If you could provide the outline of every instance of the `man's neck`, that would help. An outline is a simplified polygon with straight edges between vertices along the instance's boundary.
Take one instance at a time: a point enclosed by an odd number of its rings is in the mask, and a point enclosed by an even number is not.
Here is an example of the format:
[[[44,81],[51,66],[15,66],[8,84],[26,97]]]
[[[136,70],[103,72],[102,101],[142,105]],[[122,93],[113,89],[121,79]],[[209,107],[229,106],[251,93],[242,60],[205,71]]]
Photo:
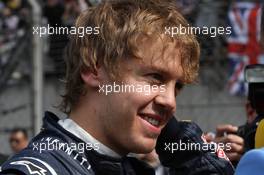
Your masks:
[[[78,124],[73,120],[69,118],[66,119],[62,120],[59,120],[59,122],[58,122],[62,127],[73,134],[77,137],[83,140],[83,141],[92,145],[94,150],[95,150],[101,154],[117,158],[120,158],[121,156],[111,149],[99,141],[86,131]]]
[[[86,96],[85,98],[83,97],[80,101],[77,108],[76,108],[69,114],[69,118],[71,119],[94,138],[104,145],[120,155],[124,156],[128,154],[128,152],[126,151],[122,151],[126,149],[124,149],[120,148],[118,143],[114,143],[114,140],[109,138],[106,133],[105,128],[102,121],[102,116],[100,116],[101,109],[97,107],[101,105],[100,99],[95,102],[87,99],[98,99],[98,97],[96,96]]]

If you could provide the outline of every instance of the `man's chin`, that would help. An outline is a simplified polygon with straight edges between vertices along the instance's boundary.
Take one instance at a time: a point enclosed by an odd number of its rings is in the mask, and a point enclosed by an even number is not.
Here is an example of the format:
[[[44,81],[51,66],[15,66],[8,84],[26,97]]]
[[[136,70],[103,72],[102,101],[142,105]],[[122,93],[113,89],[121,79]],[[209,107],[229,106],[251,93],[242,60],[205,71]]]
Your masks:
[[[144,142],[145,143],[138,144],[138,145],[134,150],[133,152],[135,153],[142,154],[146,154],[151,152],[155,149],[156,143],[156,139],[150,139],[152,140],[147,139],[149,140]]]

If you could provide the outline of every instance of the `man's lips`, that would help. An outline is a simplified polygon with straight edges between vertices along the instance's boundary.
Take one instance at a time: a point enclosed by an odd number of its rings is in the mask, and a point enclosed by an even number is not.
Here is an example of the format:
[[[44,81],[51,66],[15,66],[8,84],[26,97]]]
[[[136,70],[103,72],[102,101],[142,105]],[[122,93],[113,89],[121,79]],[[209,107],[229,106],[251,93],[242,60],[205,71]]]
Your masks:
[[[141,113],[142,114],[138,114],[140,120],[143,125],[143,127],[150,137],[156,138],[160,134],[161,130],[166,122],[166,120],[160,116],[155,114],[151,114]]]
[[[165,123],[166,123],[167,120],[166,117],[162,117],[159,115],[147,113],[140,113],[139,116],[143,119],[150,123],[151,124],[156,127],[160,127],[161,126]]]

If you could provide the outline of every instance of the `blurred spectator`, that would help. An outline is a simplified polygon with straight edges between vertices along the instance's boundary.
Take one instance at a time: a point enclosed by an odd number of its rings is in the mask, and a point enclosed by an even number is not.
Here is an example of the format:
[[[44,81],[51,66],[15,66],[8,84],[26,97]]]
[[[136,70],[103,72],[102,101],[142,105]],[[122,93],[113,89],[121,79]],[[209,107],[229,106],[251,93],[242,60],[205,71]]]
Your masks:
[[[224,124],[226,125],[221,125],[217,126],[216,131],[216,137],[213,141],[217,143],[232,144],[230,145],[231,149],[229,150],[225,150],[227,156],[233,164],[237,164],[235,163],[238,162],[244,153],[244,139],[236,134],[238,130],[238,128],[239,127],[228,124]]]
[[[207,142],[208,141],[213,141],[217,143],[225,143],[223,144],[230,143],[231,145],[231,149],[229,150],[225,150],[227,155],[230,160],[235,165],[239,162],[245,151],[245,141],[241,136],[237,135],[239,127],[228,124],[225,124],[223,125],[218,125],[216,129],[216,133],[215,137],[209,134],[206,135]],[[252,106],[250,102],[251,101],[247,101],[245,105],[245,108],[247,116],[247,123],[249,124],[253,122],[256,118],[257,114],[255,109]]]
[[[26,147],[27,147],[28,143],[28,137],[27,133],[25,129],[17,128],[16,128],[12,130],[10,136],[10,140],[9,140],[12,151],[15,153],[19,152]]]

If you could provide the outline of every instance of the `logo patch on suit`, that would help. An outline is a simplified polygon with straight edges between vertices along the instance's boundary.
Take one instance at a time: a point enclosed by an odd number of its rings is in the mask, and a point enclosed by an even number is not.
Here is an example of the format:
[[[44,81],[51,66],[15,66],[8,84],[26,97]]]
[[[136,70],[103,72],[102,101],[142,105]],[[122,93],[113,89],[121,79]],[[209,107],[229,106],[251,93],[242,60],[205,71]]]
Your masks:
[[[9,164],[16,165],[20,165],[25,166],[30,174],[35,175],[46,175],[47,170],[44,169],[29,161],[25,160],[20,160],[18,161],[12,162]]]

